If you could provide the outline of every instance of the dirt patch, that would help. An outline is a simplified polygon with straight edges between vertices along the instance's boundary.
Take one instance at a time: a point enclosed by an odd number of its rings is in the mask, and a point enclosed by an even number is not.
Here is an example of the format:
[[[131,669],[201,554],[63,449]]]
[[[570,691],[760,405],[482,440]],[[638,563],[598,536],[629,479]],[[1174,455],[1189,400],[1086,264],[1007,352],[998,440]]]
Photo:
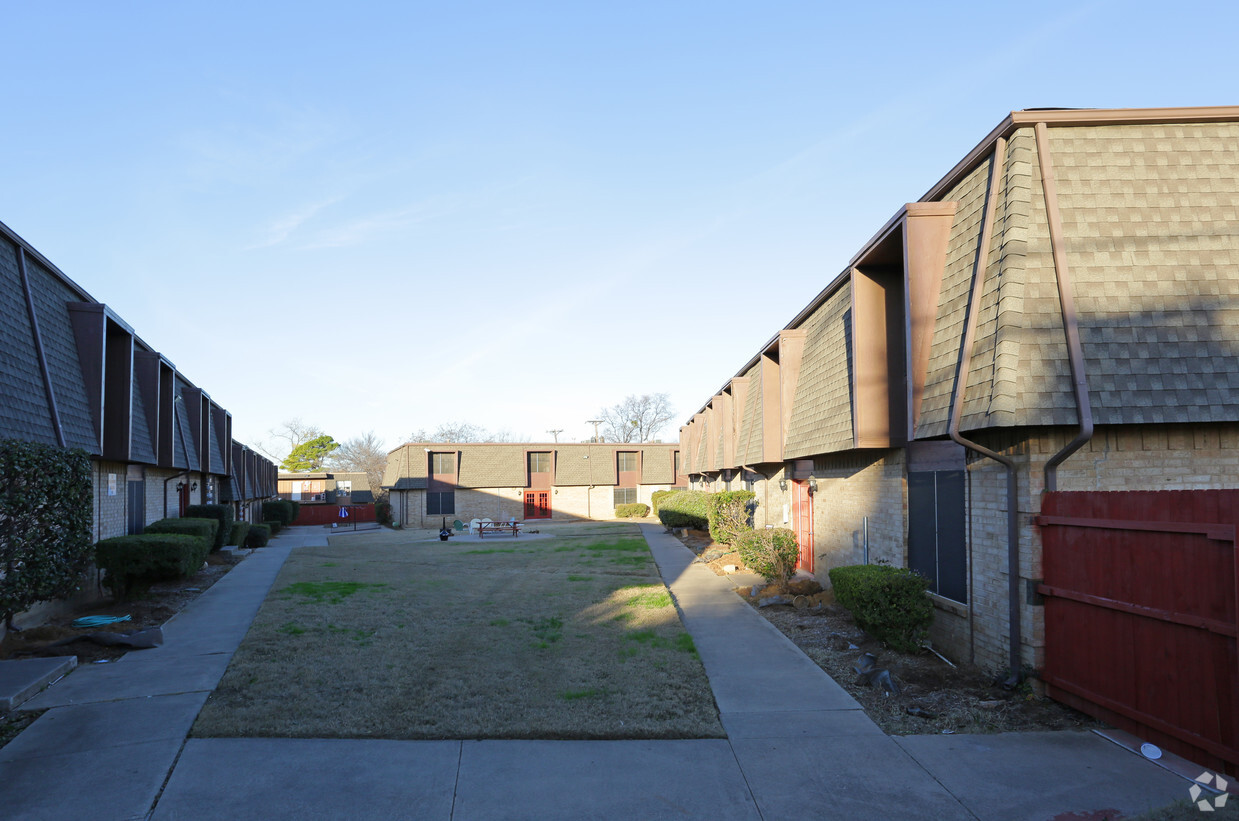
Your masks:
[[[952,667],[931,653],[913,655],[893,652],[858,628],[845,609],[834,604],[801,611],[779,604],[759,611],[859,702],[873,720],[888,734],[972,733],[1082,729],[1104,726],[1090,717],[1037,694],[1032,681],[1007,691],[994,676],[968,664]],[[889,670],[899,693],[893,694],[876,682],[873,686],[864,683],[854,667],[866,652],[876,657],[875,668]],[[746,595],[746,601],[757,601]]]
[[[832,592],[812,593],[808,590],[786,590],[764,585],[755,596],[752,587],[739,588],[736,592],[782,632],[860,703],[867,713],[887,734],[964,733],[1083,729],[1105,726],[1088,716],[1037,694],[1034,682],[1028,682],[1011,692],[991,675],[969,664],[952,667],[931,653],[912,655],[894,652],[856,626],[845,609],[833,604]],[[683,530],[676,536],[718,575],[727,575],[723,566],[734,565],[744,570],[738,556],[725,545],[716,544],[705,531]],[[866,652],[876,657],[875,670],[888,669],[899,692],[896,696],[879,684],[871,686],[863,681],[854,667]],[[776,596],[786,597],[788,603],[757,607],[761,600]]]
[[[211,553],[204,569],[190,578],[154,584],[145,598],[128,602],[105,601],[69,614],[56,617],[42,625],[17,632],[9,632],[0,643],[0,659],[76,656],[79,664],[116,660],[131,648],[98,645],[86,639],[60,644],[64,640],[99,632],[126,632],[161,626],[220,579],[243,558],[227,553]],[[131,616],[127,621],[96,627],[76,628],[72,626],[73,619],[86,615]]]

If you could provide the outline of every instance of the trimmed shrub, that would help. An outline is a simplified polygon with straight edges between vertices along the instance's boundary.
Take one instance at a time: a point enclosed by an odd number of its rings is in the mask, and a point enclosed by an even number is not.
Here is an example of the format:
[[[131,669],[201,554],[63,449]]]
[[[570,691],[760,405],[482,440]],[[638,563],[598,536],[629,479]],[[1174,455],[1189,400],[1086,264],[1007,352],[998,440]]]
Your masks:
[[[8,625],[13,616],[42,601],[68,596],[80,590],[80,582],[95,550],[91,536],[92,504],[91,462],[86,452],[15,440],[0,440],[0,615]]]
[[[267,526],[272,537],[277,536],[283,526],[280,520],[276,519],[272,519],[264,522],[263,524]]]
[[[793,573],[799,554],[799,549],[795,535],[791,530],[783,528],[765,528],[757,530],[748,530],[736,534],[733,543],[746,567],[762,576],[769,582],[784,584]]]
[[[201,536],[167,532],[151,532],[140,535],[116,537],[100,541],[95,547],[95,559],[97,566],[105,572],[103,582],[118,599],[124,600],[145,594],[152,583],[163,580],[190,577],[199,570],[209,552],[209,545]]]
[[[244,545],[250,526],[249,522],[237,521],[231,526],[227,544],[240,547]]]
[[[212,518],[218,520],[218,525],[212,550],[219,550],[226,544],[230,543],[229,538],[233,521],[233,513],[230,505],[218,504],[205,504],[201,505],[189,505],[185,511],[185,516],[192,518]]]
[[[708,528],[709,508],[709,493],[701,491],[677,491],[661,499],[658,510],[658,518],[663,525],[668,528],[684,527],[702,529]]]
[[[738,535],[751,530],[751,513],[755,505],[755,495],[754,491],[741,490],[737,491],[723,491],[708,495],[708,521],[710,536],[714,541],[724,544],[732,544]]]
[[[288,500],[285,503],[290,506],[291,513],[288,524],[290,525],[296,522],[299,515],[300,507],[300,503],[296,501]]]
[[[649,514],[650,510],[649,506],[643,503],[632,503],[615,506],[615,518],[643,518]]]
[[[193,518],[185,517],[162,519],[145,526],[144,533],[164,533],[186,535],[201,539],[203,543],[202,562],[212,550],[215,543],[218,521],[213,518]]]
[[[838,602],[851,612],[858,626],[898,651],[915,652],[921,650],[933,617],[933,605],[927,593],[929,580],[911,570],[884,565],[839,566],[828,572]]]
[[[286,500],[276,500],[262,502],[262,515],[264,522],[273,520],[278,521],[285,527],[291,525],[297,511],[293,507],[293,503]]]
[[[661,499],[681,491],[675,490],[661,490],[659,491],[654,491],[651,495],[651,504],[654,515],[657,516]]]
[[[245,547],[252,549],[262,547],[268,544],[270,536],[270,528],[264,524],[252,524],[250,527],[246,536]]]

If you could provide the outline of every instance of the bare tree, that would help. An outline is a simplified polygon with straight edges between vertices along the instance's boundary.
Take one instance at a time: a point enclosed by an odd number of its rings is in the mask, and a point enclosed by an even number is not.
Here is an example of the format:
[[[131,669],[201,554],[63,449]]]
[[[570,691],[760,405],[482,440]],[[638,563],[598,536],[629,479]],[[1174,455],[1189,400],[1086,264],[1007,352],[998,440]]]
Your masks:
[[[667,393],[660,393],[651,395],[630,395],[620,403],[610,408],[601,410],[598,415],[604,426],[602,437],[605,441],[621,443],[633,443],[653,441],[657,434],[674,416]]]
[[[382,480],[387,460],[387,452],[384,441],[375,435],[372,430],[355,437],[344,442],[331,456],[331,467],[336,470],[366,473],[370,489],[376,499],[380,497]]]
[[[527,437],[519,437],[507,429],[488,431],[485,427],[462,421],[439,424],[433,433],[427,433],[426,428],[420,428],[413,432],[408,442],[443,442],[466,443],[488,442],[501,443],[529,441]]]
[[[268,431],[269,439],[265,442],[257,445],[257,449],[277,464],[282,463],[292,451],[302,444],[325,435],[322,429],[315,425],[306,423],[298,417],[284,422],[279,426]]]

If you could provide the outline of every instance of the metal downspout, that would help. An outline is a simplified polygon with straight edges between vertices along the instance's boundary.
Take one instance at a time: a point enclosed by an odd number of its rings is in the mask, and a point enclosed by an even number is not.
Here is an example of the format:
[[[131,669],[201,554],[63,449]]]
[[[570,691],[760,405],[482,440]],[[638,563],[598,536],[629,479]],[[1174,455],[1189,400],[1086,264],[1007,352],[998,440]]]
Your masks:
[[[1089,441],[1093,434],[1093,423],[1089,393],[1072,287],[1064,248],[1061,215],[1058,205],[1056,183],[1048,143],[1046,123],[1040,122],[1035,125],[1036,143],[1059,298],[1073,384],[1073,389],[1079,424],[1077,435],[1061,450],[1049,459],[1044,468],[1045,491],[1057,491],[1056,473],[1058,465]]]
[[[1009,660],[1010,675],[1005,684],[1011,688],[1019,683],[1021,668],[1021,628],[1019,578],[1018,483],[1015,464],[1013,460],[963,437],[959,432],[963,403],[969,375],[980,301],[984,283],[986,264],[989,254],[999,187],[999,173],[1005,161],[1006,139],[999,137],[995,143],[981,228],[981,237],[974,265],[972,287],[967,308],[966,323],[954,389],[952,393],[950,418],[948,430],[951,439],[966,448],[1000,463],[1005,467],[1007,479],[1007,509]]]

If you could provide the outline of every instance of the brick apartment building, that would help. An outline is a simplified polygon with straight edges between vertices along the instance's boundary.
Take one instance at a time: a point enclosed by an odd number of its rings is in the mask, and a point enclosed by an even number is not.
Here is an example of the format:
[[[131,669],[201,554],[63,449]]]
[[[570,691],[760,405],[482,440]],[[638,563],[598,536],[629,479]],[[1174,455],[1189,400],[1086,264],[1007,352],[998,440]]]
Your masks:
[[[937,611],[932,638],[938,650],[996,670],[1010,667],[1012,638],[1022,665],[1042,666],[1045,625],[1036,585],[1042,577],[1041,535],[1034,521],[1046,490],[1197,490],[1239,486],[1239,107],[1143,110],[1032,110],[1011,113],[917,202],[906,204],[845,264],[829,284],[720,388],[681,429],[684,465],[694,487],[712,489],[739,482],[758,494],[757,523],[791,527],[801,537],[802,567],[826,582],[830,567],[880,561],[914,568],[930,578]],[[1008,469],[984,451],[1010,461],[1016,503],[1008,503]]]
[[[389,490],[394,519],[407,527],[436,527],[444,520],[487,518],[497,521],[612,519],[616,505],[639,502],[649,504],[653,492],[688,485],[680,466],[679,444],[408,443],[390,452],[382,486]]]
[[[0,338],[6,354],[0,365],[0,437],[86,450],[93,462],[93,539],[141,532],[144,526],[164,517],[178,517],[190,503],[230,503],[239,519],[262,521],[256,506],[276,493],[276,466],[232,438],[232,415],[180,372],[170,360],[147,343],[107,305],[97,301],[6,226],[0,223]]]

